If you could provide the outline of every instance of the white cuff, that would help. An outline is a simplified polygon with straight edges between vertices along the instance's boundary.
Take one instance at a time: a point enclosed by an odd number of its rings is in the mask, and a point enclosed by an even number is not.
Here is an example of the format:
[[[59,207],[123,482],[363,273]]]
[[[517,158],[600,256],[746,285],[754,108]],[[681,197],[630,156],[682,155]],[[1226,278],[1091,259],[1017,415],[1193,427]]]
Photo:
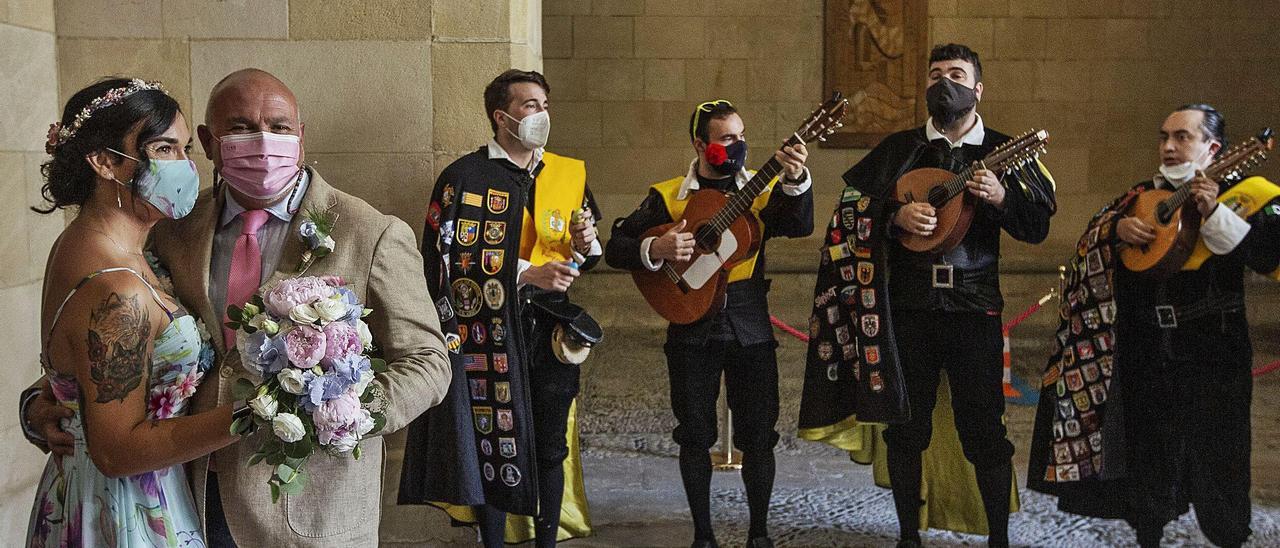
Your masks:
[[[664,263],[664,261],[660,259],[655,262],[650,257],[650,248],[653,242],[658,237],[653,237],[651,236],[641,241],[640,246],[640,258],[643,265],[650,271],[656,271],[660,269]]]
[[[778,184],[786,195],[791,196],[798,196],[803,194],[810,189],[812,182],[808,168],[804,167],[802,171],[802,175],[798,183],[791,183],[787,182],[785,173],[779,177]]]
[[[522,279],[522,277],[525,271],[533,265],[530,261],[523,259],[518,259],[517,280],[517,290],[525,285],[525,283]]]
[[[1244,219],[1240,217],[1227,207],[1219,205],[1202,225],[1200,230],[1201,236],[1208,249],[1216,255],[1225,255],[1234,250],[1250,231],[1251,225]]]

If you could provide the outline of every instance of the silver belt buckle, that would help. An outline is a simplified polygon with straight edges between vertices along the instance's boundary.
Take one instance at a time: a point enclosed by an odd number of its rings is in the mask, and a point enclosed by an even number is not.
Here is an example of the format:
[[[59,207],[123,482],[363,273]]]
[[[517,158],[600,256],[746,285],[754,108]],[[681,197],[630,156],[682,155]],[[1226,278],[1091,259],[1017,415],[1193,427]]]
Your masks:
[[[1167,329],[1177,328],[1176,313],[1174,307],[1170,305],[1160,305],[1155,307],[1155,310],[1159,327]]]
[[[954,267],[950,264],[936,264],[932,266],[932,287],[939,288],[949,289],[954,287]]]

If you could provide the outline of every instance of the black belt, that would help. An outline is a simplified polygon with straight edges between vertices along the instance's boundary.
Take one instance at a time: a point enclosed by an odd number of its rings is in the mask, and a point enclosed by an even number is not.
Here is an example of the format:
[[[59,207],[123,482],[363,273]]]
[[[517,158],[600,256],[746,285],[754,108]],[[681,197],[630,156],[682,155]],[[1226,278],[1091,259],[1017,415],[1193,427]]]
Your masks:
[[[1172,329],[1177,327],[1179,321],[1190,321],[1213,315],[1240,311],[1244,309],[1244,301],[1242,295],[1230,295],[1226,296],[1207,298],[1188,305],[1158,305],[1154,307],[1154,318],[1157,326],[1164,329]]]

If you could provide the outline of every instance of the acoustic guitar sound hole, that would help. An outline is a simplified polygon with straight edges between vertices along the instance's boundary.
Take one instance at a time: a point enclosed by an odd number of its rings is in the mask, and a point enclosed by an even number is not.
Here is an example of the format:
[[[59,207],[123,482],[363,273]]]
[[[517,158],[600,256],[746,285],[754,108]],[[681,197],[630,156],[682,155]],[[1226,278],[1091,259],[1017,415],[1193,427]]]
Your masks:
[[[928,196],[928,201],[930,205],[936,208],[944,205],[947,199],[947,191],[943,186],[939,185],[930,189]]]
[[[1172,220],[1172,213],[1164,203],[1158,203],[1156,210],[1156,219],[1161,225],[1167,224]]]
[[[720,234],[709,224],[704,224],[696,230],[694,236],[696,251],[702,254],[706,254],[714,252],[719,246],[720,242]]]

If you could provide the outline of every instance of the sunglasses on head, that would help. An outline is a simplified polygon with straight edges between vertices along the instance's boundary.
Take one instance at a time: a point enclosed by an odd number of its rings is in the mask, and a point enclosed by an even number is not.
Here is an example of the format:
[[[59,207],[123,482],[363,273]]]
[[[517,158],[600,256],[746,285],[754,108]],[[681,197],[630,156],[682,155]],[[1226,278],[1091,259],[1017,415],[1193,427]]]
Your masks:
[[[697,106],[694,115],[691,125],[690,130],[691,135],[695,134],[699,123],[701,114],[704,113],[711,113],[716,107],[723,106],[733,107],[732,103],[726,100],[718,99],[701,103]]]

